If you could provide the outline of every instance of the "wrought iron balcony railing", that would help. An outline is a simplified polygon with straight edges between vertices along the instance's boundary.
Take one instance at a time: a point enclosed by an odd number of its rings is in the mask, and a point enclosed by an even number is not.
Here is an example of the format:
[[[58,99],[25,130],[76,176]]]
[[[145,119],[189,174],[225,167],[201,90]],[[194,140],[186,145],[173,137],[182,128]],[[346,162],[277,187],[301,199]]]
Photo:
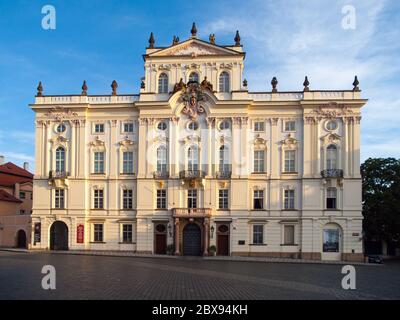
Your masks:
[[[232,172],[230,171],[217,171],[216,174],[216,178],[219,179],[230,179],[232,174]]]
[[[343,178],[343,170],[341,169],[329,169],[321,171],[321,176],[324,178]]]
[[[205,177],[206,175],[206,173],[204,171],[200,170],[183,170],[185,171],[181,171],[179,174],[180,179],[200,179]]]
[[[211,209],[209,208],[176,208],[174,209],[173,210],[173,216],[176,217],[189,217],[187,218],[194,217],[210,217],[211,215]]]
[[[66,179],[69,175],[69,173],[64,171],[50,171],[49,174],[49,179]]]
[[[168,179],[169,177],[169,172],[167,171],[157,171],[153,172],[153,178],[156,179]]]

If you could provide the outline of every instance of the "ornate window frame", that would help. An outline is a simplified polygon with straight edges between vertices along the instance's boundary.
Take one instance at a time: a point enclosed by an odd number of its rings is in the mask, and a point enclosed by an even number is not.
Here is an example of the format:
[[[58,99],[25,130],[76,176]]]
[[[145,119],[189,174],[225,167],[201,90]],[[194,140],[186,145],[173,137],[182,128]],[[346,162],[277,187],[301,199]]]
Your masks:
[[[162,69],[164,70],[159,70],[157,73],[157,93],[160,94],[168,94],[169,92],[169,81],[170,77],[169,72],[170,71]],[[166,78],[166,91],[160,91],[160,77],[163,75],[167,76],[163,79],[164,82]],[[165,89],[164,87],[163,89]],[[165,86],[165,83],[164,84]]]
[[[119,145],[118,152],[119,156],[118,163],[119,167],[118,174],[121,175],[136,175],[137,171],[137,146],[135,142],[136,141],[130,140],[127,136],[117,144]],[[124,160],[123,158],[124,152],[132,152],[133,154],[133,170],[132,172],[124,173],[123,168],[123,164]]]
[[[289,185],[284,185],[281,189],[281,210],[284,211],[294,211],[299,210],[300,206],[299,202],[298,187],[294,185],[288,184]],[[285,191],[294,191],[294,208],[285,208]]]
[[[218,91],[221,93],[229,93],[231,90],[231,84],[232,76],[230,71],[224,69],[220,71],[218,75]],[[225,82],[223,85],[221,82],[221,77],[224,73],[225,74],[228,76],[224,79],[227,79],[227,84]],[[221,90],[221,86],[224,85],[224,88],[222,89],[227,89],[228,90]],[[226,84],[227,86],[227,88],[226,88]]]
[[[105,144],[104,140],[103,142],[97,135],[96,139],[91,142],[90,143],[90,160],[89,158],[90,164],[90,174],[96,174],[94,168],[95,167],[94,162],[94,156],[95,152],[104,152],[104,172],[99,174],[107,175],[107,152]]]
[[[342,169],[342,156],[341,158],[342,153],[341,151],[342,137],[340,136],[336,133],[329,133],[322,137],[321,138],[321,168],[323,168],[323,170],[327,170],[327,148],[331,145],[337,146],[336,147],[336,164],[337,168],[334,169]]]
[[[288,137],[281,141],[281,174],[298,174],[299,170],[299,155],[298,148],[299,142],[298,140],[294,138],[289,134]],[[285,163],[286,151],[294,151],[295,155],[295,166],[294,171],[287,172],[285,169]]]

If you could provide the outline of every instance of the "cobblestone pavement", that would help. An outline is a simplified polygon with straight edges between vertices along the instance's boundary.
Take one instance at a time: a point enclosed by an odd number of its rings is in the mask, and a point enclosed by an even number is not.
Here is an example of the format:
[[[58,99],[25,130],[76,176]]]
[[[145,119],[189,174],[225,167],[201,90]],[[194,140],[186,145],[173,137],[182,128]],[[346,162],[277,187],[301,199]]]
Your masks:
[[[66,255],[47,253],[28,253],[0,252],[0,299],[167,299],[212,300],[217,299],[249,300],[274,299],[400,299],[400,261],[390,261],[381,266],[356,266],[357,290],[343,290],[341,286],[342,274],[340,265],[297,264],[226,261],[213,261],[196,258],[161,259],[153,258],[90,256]],[[50,291],[42,290],[41,285],[42,275],[41,270],[44,265],[53,265],[56,269],[57,289]]]

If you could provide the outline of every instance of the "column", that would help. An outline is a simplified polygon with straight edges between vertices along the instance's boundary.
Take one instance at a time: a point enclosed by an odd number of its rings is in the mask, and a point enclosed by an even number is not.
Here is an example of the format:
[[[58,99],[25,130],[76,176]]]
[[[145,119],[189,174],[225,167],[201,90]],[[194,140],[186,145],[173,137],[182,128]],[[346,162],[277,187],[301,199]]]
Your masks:
[[[139,126],[138,147],[138,178],[144,178],[146,173],[146,160],[147,162],[146,155],[147,134],[146,129],[147,123],[147,118],[139,118]]]
[[[44,161],[42,152],[43,148],[43,144],[44,136],[43,138],[44,132],[43,128],[44,126],[43,121],[36,121],[35,142],[36,140],[35,157],[35,175],[39,177],[43,177],[45,175],[43,165]]]
[[[179,218],[175,218],[175,255],[180,255],[180,245],[179,241],[180,227],[180,223]]]
[[[271,178],[277,178],[280,176],[279,167],[279,163],[280,159],[279,155],[278,136],[278,124],[279,118],[272,118],[271,121],[271,148],[270,152],[271,162]]]
[[[76,168],[75,170],[76,164],[76,130],[77,124],[76,120],[74,120],[70,122],[71,126],[71,140],[70,157],[69,170],[66,171],[69,171],[71,177],[75,177]]]
[[[251,163],[249,160],[250,158],[250,154],[251,146],[248,140],[249,134],[249,121],[248,117],[242,117],[241,120],[241,124],[240,135],[241,139],[239,142],[240,151],[239,154],[240,158],[239,159],[240,175],[241,177],[245,177],[247,178],[250,172],[251,168],[250,169]]]
[[[240,118],[238,117],[233,117],[232,120],[232,133],[231,142],[232,140],[231,147],[231,162],[232,178],[236,178],[242,173],[240,172],[242,163],[241,162],[242,158],[242,154],[243,152],[241,146],[243,145],[241,139]]]
[[[211,178],[213,174],[213,163],[215,166],[215,161],[213,161],[213,156],[215,153],[215,145],[212,141],[212,137],[214,129],[215,122],[215,118],[206,118],[207,124],[207,176]]]

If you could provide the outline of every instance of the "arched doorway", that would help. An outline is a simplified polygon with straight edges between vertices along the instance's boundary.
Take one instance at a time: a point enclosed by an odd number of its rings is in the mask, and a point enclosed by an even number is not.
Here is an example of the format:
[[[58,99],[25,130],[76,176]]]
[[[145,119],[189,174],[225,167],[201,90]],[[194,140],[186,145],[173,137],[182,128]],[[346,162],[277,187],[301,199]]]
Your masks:
[[[66,224],[61,221],[57,221],[52,224],[50,231],[50,250],[61,250],[63,251],[68,250],[68,228]]]
[[[17,248],[27,248],[27,239],[26,234],[24,230],[19,230],[17,233]]]
[[[193,223],[189,223],[184,227],[183,232],[183,255],[188,256],[200,256],[201,254],[201,230],[199,226],[197,224]]]
[[[322,260],[342,260],[342,231],[339,225],[333,223],[329,223],[324,226],[322,232]]]

